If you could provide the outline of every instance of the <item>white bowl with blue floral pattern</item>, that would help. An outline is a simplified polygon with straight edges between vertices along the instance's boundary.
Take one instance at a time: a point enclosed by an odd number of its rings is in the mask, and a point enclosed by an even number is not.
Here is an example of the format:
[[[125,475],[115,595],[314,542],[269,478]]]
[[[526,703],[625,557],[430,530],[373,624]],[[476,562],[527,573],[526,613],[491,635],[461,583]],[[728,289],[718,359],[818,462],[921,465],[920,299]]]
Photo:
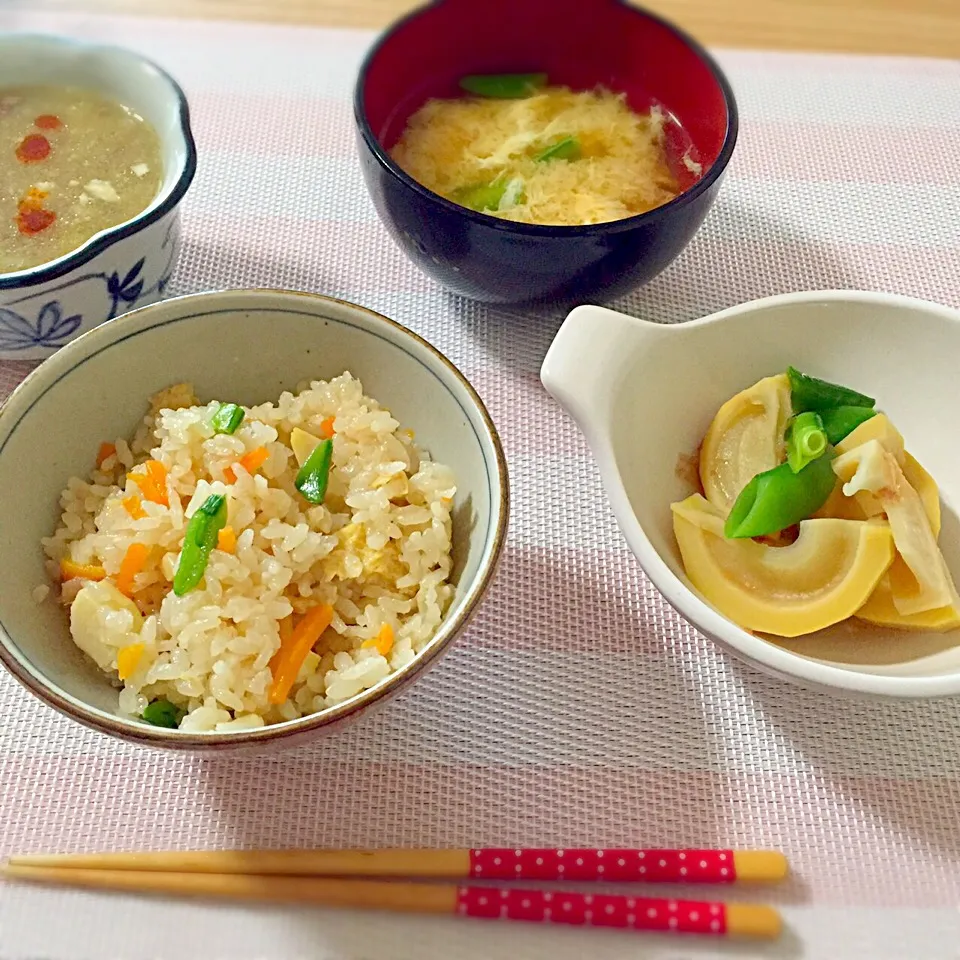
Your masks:
[[[162,299],[179,251],[179,204],[195,175],[196,157],[186,98],[177,83],[157,66],[132,51],[50,36],[9,34],[0,36],[0,87],[37,84],[81,86],[126,104],[154,125],[160,140],[164,172],[161,188],[151,204],[136,217],[94,235],[80,247],[57,259],[29,269],[0,274],[0,359],[44,359],[75,337],[127,311]]]

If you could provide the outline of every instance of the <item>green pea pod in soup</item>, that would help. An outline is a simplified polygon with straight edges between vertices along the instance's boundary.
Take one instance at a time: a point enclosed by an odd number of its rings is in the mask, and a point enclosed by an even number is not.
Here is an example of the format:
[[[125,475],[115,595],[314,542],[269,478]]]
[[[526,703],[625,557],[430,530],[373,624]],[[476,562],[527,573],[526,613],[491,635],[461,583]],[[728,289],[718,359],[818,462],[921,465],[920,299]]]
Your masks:
[[[547,73],[519,73],[517,74],[480,75],[465,75],[459,82],[461,89],[477,96],[500,99],[517,99],[529,96],[547,85]]]
[[[535,157],[537,162],[545,162],[551,160],[569,160],[571,161],[579,159],[582,153],[579,141],[576,137],[571,136],[567,136],[546,149]]]
[[[487,210],[497,211],[508,187],[506,179],[499,181],[495,181],[491,184],[462,188],[454,192],[453,199],[464,206],[479,212]]]

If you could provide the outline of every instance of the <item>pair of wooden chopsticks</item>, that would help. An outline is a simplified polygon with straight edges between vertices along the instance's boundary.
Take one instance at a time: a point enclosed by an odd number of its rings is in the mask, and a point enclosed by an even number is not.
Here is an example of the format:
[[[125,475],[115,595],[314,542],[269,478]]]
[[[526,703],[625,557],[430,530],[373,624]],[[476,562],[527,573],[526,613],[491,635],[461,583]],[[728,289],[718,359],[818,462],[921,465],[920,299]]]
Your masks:
[[[554,889],[413,882],[429,878],[450,880],[641,883],[645,882],[720,883],[781,881],[787,874],[784,855],[774,851],[496,848],[464,850],[316,850],[183,852],[13,856],[2,870],[7,879],[98,889],[383,910],[428,913],[641,930],[774,938],[781,932],[781,918],[774,908],[763,905],[568,892]]]

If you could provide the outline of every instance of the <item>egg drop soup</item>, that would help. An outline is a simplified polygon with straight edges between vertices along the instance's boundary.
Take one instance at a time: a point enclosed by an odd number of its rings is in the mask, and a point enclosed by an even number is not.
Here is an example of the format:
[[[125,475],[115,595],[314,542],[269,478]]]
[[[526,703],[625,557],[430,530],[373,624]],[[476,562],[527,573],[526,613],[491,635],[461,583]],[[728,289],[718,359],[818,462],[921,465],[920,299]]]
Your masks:
[[[500,83],[500,89],[476,84],[486,95],[430,100],[412,115],[391,155],[403,170],[434,193],[470,208],[511,221],[548,225],[584,225],[613,221],[641,214],[672,200],[681,190],[669,166],[664,140],[665,114],[656,106],[644,115],[631,109],[624,96],[602,88],[578,92],[563,86],[536,86],[535,78],[523,96],[517,96],[501,82],[515,77],[475,78]]]

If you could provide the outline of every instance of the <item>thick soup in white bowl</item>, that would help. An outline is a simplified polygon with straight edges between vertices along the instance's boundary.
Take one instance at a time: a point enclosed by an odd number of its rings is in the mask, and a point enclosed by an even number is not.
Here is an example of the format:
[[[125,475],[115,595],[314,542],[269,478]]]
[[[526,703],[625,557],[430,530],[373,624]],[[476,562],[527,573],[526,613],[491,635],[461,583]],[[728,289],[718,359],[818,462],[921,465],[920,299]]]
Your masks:
[[[85,88],[64,86],[16,86],[0,88],[0,144],[7,146],[0,159],[0,272],[8,273],[36,267],[73,252],[98,233],[139,215],[154,200],[162,183],[163,167],[158,136],[153,127],[130,107]]]
[[[159,68],[132,52],[53,37],[13,35],[0,38],[0,358],[42,359],[77,336],[104,321],[163,297],[175,264],[179,245],[178,205],[194,176],[195,154],[185,97],[176,83]]]

